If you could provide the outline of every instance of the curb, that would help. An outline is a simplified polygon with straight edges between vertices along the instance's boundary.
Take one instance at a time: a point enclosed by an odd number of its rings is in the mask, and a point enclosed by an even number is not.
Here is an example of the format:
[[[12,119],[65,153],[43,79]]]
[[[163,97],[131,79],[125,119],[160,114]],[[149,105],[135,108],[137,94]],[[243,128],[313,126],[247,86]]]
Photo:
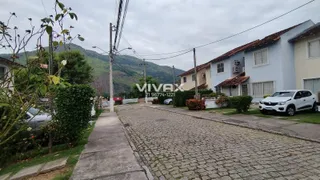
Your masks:
[[[134,155],[136,158],[138,162],[143,169],[146,176],[148,180],[154,180],[154,176],[153,178],[152,174],[147,166],[146,166],[138,152],[136,147],[133,142],[132,142],[127,128],[123,126],[123,128],[126,138],[134,153]],[[118,116],[119,119],[122,124],[123,125],[124,125],[120,117]],[[128,128],[130,128],[129,126]]]
[[[199,119],[212,121],[225,124],[241,127],[265,132],[275,134],[284,136],[298,139],[312,142],[319,143],[320,143],[320,140],[312,139],[313,138],[308,138],[300,136],[293,135],[288,133],[285,133],[280,131],[276,131],[265,129],[252,127],[247,125],[235,123],[229,122],[227,122],[223,120],[212,119],[204,117],[193,115],[188,114],[186,113],[178,112],[167,109],[165,109],[157,107],[145,106],[146,107],[147,107],[159,110],[170,112],[182,115],[184,115]]]

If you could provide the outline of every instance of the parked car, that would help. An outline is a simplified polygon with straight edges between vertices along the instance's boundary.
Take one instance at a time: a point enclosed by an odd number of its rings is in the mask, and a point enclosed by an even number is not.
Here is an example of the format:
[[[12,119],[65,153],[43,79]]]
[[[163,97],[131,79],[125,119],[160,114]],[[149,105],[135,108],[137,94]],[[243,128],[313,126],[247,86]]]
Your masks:
[[[259,106],[260,111],[263,113],[270,111],[285,113],[290,116],[294,116],[296,112],[301,111],[308,110],[312,110],[316,112],[318,111],[318,105],[317,107],[316,97],[311,91],[307,90],[285,90],[287,91],[282,91],[276,92],[271,96],[264,99],[260,101]]]
[[[115,105],[119,104],[123,104],[123,98],[121,97],[115,97],[113,98]]]
[[[164,100],[164,104],[169,105],[171,105],[173,103],[173,99],[171,98],[166,99]]]
[[[26,113],[25,120],[32,129],[37,129],[42,125],[44,125],[51,120],[52,120],[52,116],[48,113],[42,111],[36,108],[31,107]]]

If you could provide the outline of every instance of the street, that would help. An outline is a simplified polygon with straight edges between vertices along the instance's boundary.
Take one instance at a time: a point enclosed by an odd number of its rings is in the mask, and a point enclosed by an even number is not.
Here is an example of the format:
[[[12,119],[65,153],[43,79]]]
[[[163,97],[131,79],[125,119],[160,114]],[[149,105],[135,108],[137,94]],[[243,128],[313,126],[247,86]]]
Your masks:
[[[155,179],[266,179],[320,179],[320,144],[274,134],[206,120],[194,118],[190,116],[176,114],[171,112],[163,111],[137,104],[135,105],[126,105],[118,107],[118,114],[120,119],[128,131],[131,140],[135,145],[144,162],[149,168]]]

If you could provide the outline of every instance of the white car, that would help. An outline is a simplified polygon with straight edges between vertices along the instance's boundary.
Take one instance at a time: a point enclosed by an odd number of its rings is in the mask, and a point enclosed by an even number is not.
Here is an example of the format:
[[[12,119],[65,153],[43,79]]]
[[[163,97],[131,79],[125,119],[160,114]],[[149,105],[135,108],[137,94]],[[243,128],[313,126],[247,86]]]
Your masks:
[[[48,113],[43,112],[40,110],[36,108],[31,107],[26,113],[25,119],[25,123],[26,121],[32,129],[39,129],[40,127],[40,126],[44,125],[48,122],[52,120],[52,116]]]
[[[316,97],[311,91],[307,90],[284,90],[286,91],[282,91],[276,92],[271,96],[264,99],[259,102],[259,108],[261,112],[261,113],[265,113],[268,111],[282,112],[286,113],[290,116],[296,115],[295,114],[295,112],[307,110],[312,110],[316,112],[318,111],[318,105],[317,107]]]
[[[169,99],[165,99],[164,102],[165,105],[171,105],[173,103],[173,99],[171,98],[167,98]]]

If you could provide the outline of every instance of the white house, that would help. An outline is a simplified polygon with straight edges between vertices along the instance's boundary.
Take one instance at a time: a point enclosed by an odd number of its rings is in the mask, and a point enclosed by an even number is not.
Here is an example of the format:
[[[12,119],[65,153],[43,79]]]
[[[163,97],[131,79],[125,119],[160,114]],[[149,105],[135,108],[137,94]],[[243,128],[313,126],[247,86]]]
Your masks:
[[[296,89],[296,81],[294,59],[294,49],[292,44],[287,41],[315,24],[310,20],[309,20],[302,23],[267,36],[260,40],[257,40],[236,48],[211,61],[211,70],[213,87],[214,85],[217,91],[220,91],[230,96],[241,95],[245,95],[247,94],[253,96],[255,102],[259,101],[265,95],[271,94],[276,91],[286,89]]]
[[[12,89],[13,87],[13,78],[9,81],[5,81],[3,80],[7,80],[12,77],[12,75],[9,68],[15,66],[21,66],[20,64],[16,63],[4,58],[0,57],[0,86],[1,88],[5,88],[9,87],[9,89]]]
[[[194,68],[190,69],[187,71],[179,75],[179,76],[181,80],[181,84],[183,84],[183,87],[181,87],[185,90],[191,90],[195,88],[195,78],[197,78],[198,86],[199,89],[210,89],[212,88],[211,83],[212,82],[211,80],[210,63],[206,63],[198,66],[197,67],[197,76],[194,75]]]
[[[302,23],[283,30],[270,35],[262,39],[257,43],[250,47],[245,50],[245,63],[246,75],[250,76],[249,82],[250,84],[249,94],[255,99],[252,101],[258,101],[263,98],[264,95],[272,94],[276,91],[283,90],[296,89],[296,75],[294,59],[294,48],[292,44],[287,41],[315,24],[310,20],[307,21]]]

